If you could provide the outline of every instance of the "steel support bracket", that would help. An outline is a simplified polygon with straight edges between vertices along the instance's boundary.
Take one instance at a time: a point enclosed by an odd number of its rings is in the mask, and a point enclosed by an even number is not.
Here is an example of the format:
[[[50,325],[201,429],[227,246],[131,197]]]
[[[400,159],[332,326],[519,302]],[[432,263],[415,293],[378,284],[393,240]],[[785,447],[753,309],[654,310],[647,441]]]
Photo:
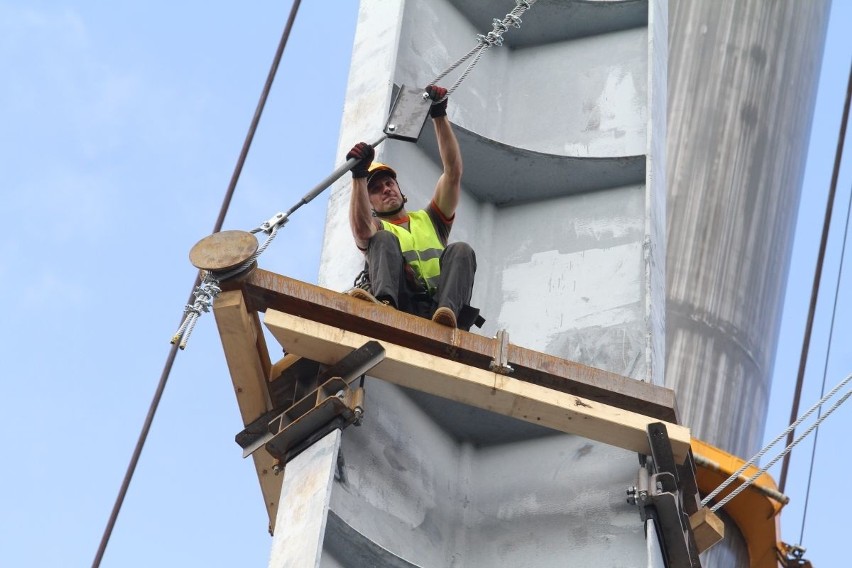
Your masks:
[[[391,109],[384,131],[389,138],[413,142],[417,142],[428,115],[432,102],[425,94],[424,89],[407,87],[403,84],[399,89]]]
[[[353,423],[359,423],[364,413],[364,387],[352,388],[351,384],[384,359],[385,350],[377,341],[369,341],[323,372],[318,379],[319,386],[286,409],[274,409],[264,414],[235,436],[235,440],[243,449],[243,457],[247,457],[262,447],[283,465],[317,441],[336,428],[342,429]]]
[[[640,465],[637,486],[628,489],[628,502],[638,506],[643,521],[653,518],[662,544],[667,568],[701,568],[698,549],[690,523],[690,517],[700,509],[700,502],[691,454],[683,465],[675,464],[671,445],[664,423],[653,423],[646,427],[652,456],[640,456]]]
[[[508,363],[508,356],[509,334],[507,330],[501,328],[497,333],[495,338],[497,342],[495,357],[489,364],[489,369],[496,373],[506,375],[510,374],[515,371]]]
[[[784,568],[812,568],[812,563],[804,558],[805,551],[807,550],[798,545],[789,545],[783,542],[779,542],[776,549],[777,557],[780,566]]]

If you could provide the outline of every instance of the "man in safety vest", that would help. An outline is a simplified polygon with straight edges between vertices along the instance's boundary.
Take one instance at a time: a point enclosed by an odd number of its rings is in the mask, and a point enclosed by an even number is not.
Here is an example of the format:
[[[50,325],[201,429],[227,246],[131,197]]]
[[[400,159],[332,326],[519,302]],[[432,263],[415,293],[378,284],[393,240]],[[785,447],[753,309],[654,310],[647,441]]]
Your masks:
[[[467,243],[447,243],[459,201],[462,170],[462,159],[458,143],[446,114],[447,92],[443,87],[430,86],[425,90],[434,101],[430,109],[443,168],[430,203],[425,209],[409,212],[405,208],[406,198],[397,182],[397,173],[389,166],[373,161],[375,152],[372,146],[363,142],[356,144],[347,155],[346,159],[357,158],[361,160],[351,171],[353,178],[350,206],[350,224],[357,247],[366,255],[371,294],[362,288],[351,289],[348,294],[361,299],[388,304],[403,311],[431,319],[443,325],[455,328],[464,309],[462,327],[469,328],[472,322],[470,303],[476,267],[475,253]]]

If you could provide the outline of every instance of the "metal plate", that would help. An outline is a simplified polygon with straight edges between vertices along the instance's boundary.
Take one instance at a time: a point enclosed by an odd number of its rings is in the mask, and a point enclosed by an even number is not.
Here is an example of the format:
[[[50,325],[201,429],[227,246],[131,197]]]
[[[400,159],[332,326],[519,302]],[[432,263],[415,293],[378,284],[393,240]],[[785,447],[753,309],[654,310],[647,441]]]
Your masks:
[[[424,88],[412,88],[401,85],[391,110],[384,132],[390,138],[408,141],[417,142],[428,115],[432,100],[423,98]]]
[[[214,272],[230,270],[239,266],[252,257],[259,247],[258,242],[253,234],[243,231],[232,230],[215,233],[203,239],[194,245],[189,254],[190,261],[196,268]]]

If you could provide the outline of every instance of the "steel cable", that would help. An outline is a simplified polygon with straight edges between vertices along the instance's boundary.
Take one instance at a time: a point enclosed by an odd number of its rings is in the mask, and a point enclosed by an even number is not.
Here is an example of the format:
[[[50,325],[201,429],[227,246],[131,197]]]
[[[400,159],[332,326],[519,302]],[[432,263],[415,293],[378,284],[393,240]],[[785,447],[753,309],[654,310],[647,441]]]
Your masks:
[[[502,35],[511,27],[520,28],[522,21],[520,16],[532,7],[536,0],[516,0],[516,6],[500,20],[495,18],[492,23],[492,30],[486,34],[477,34],[477,45],[433,79],[429,84],[435,85],[442,79],[476,53],[474,59],[468,66],[459,78],[447,91],[447,95],[451,94],[466,78],[480,59],[483,52],[494,45],[502,46]]]
[[[827,342],[826,354],[824,362],[823,377],[821,389],[821,395],[825,390],[825,386],[828,369],[828,364],[830,357],[837,309],[837,305],[840,292],[840,286],[842,278],[845,253],[850,221],[850,215],[852,215],[852,186],[850,186],[850,194],[847,209],[846,221],[843,239],[840,254],[840,261],[838,269],[831,320]],[[804,528],[808,510],[808,506],[819,432],[818,429],[814,436],[814,441],[812,449],[801,526],[799,543],[804,542],[803,538]]]
[[[830,226],[839,172],[841,164],[850,108],[850,101],[852,101],[852,65],[850,69],[845,100],[832,175],[826,207],[825,215],[811,295],[797,378],[790,417],[791,423],[798,413],[799,404],[803,385],[817,301],[820,285],[822,269]],[[783,461],[779,482],[779,490],[783,493],[785,488],[790,458],[789,453]],[[787,439],[788,445],[795,434],[791,431]]]
[[[718,503],[711,508],[711,512],[715,512],[726,504],[749,486],[781,458],[789,454],[792,449],[812,432],[841,405],[852,395],[852,391],[844,394],[840,399],[836,401],[828,411],[823,415],[802,434],[791,443],[780,453],[764,467],[760,469],[750,478],[746,482],[739,486]],[[702,499],[702,507],[707,504],[708,498]],[[849,375],[844,383],[850,379],[852,375]]]
[[[176,342],[172,344],[142,428],[105,529],[91,568],[99,568],[136,467],[175,360],[179,344]],[[280,41],[240,154],[223,201],[218,217],[214,225],[213,234],[221,231],[233,195],[273,82],[300,4],[300,0],[294,0]],[[199,275],[195,280],[187,304],[193,301],[196,290],[202,282]],[[195,324],[187,321],[187,327]]]
[[[852,374],[850,374],[823,397],[801,416],[791,424],[780,434],[750,459],[727,479],[703,499],[701,503],[704,506],[724,489],[736,480],[750,466],[756,463],[766,452],[786,435],[793,431],[816,410],[820,408],[840,390],[852,380]],[[789,451],[796,443],[788,444],[788,448],[784,451],[782,455],[789,455]],[[771,462],[774,464],[778,458]]]

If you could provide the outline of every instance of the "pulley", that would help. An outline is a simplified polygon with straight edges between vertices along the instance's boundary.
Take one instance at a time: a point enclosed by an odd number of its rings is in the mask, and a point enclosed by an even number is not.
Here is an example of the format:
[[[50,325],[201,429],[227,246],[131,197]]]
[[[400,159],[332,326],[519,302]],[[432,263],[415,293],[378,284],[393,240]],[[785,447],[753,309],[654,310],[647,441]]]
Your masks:
[[[244,264],[255,255],[259,247],[258,242],[254,234],[248,232],[236,230],[229,230],[216,233],[202,239],[191,248],[189,255],[191,264],[197,268],[212,273],[221,273],[230,271]]]

